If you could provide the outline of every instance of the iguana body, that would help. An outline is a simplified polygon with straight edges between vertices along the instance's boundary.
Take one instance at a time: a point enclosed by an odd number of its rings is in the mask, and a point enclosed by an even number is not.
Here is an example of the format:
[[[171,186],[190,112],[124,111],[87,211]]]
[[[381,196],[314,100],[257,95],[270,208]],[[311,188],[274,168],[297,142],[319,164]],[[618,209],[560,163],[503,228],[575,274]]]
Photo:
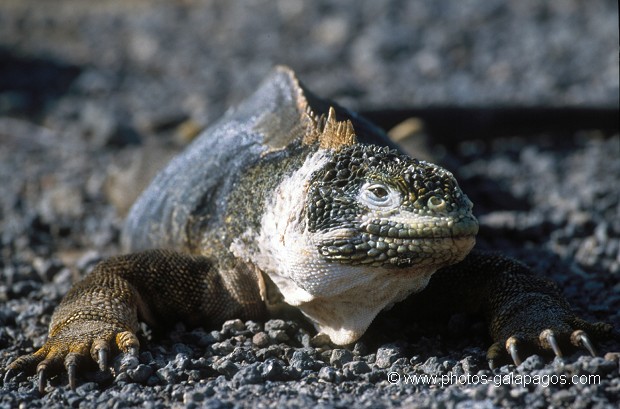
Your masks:
[[[133,207],[123,233],[123,243],[130,254],[104,261],[83,281],[74,286],[53,315],[48,341],[40,350],[9,365],[9,375],[38,365],[40,389],[44,388],[46,374],[54,367],[66,366],[73,387],[78,366],[92,357],[103,371],[114,348],[136,354],[138,318],[156,326],[182,321],[195,325],[210,326],[231,318],[260,319],[282,306],[298,309],[336,344],[350,344],[359,338],[382,309],[426,289],[421,295],[442,308],[451,304],[459,310],[482,310],[487,317],[495,343],[489,350],[488,359],[494,363],[508,350],[517,363],[521,358],[516,350],[519,343],[560,353],[559,343],[581,345],[593,351],[586,332],[596,337],[610,331],[605,324],[590,324],[574,316],[554,285],[531,275],[525,267],[513,260],[471,252],[478,226],[471,212],[472,205],[448,171],[429,163],[412,159],[393,150],[376,146],[391,144],[381,131],[353,113],[320,100],[302,87],[289,69],[279,67],[250,98],[203,133],[189,148],[162,171]]]

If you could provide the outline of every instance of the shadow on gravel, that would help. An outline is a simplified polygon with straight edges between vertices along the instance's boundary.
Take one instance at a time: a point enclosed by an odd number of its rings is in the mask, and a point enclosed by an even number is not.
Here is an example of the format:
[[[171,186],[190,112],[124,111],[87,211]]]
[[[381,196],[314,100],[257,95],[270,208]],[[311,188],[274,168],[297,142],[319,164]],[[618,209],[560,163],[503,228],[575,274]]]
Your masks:
[[[81,68],[73,65],[67,64],[52,58],[36,57],[21,55],[5,48],[0,48],[0,116],[9,115],[39,120],[54,101],[67,92],[72,82],[81,73]]]

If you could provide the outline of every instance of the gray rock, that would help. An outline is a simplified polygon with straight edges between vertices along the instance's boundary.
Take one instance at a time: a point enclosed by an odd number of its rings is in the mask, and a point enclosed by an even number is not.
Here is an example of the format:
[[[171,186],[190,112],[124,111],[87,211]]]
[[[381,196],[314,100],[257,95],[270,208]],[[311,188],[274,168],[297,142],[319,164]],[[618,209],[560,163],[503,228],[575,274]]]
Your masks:
[[[327,382],[333,382],[335,381],[337,372],[335,368],[328,366],[323,366],[319,371],[318,375],[319,379],[320,379]]]
[[[254,335],[252,339],[252,343],[258,347],[263,348],[269,345],[270,343],[270,338],[266,333],[261,331],[255,334]]]
[[[214,364],[213,367],[216,371],[228,377],[232,378],[240,369],[238,365],[228,359],[222,359]]]
[[[290,360],[290,366],[296,369],[301,371],[308,370],[315,370],[323,366],[321,362],[316,360],[316,352],[311,348],[305,348],[300,350],[294,351],[292,356]]]
[[[234,319],[236,320],[230,320],[225,322],[222,326],[222,330],[221,332],[225,334],[236,334],[240,332],[245,331],[246,329],[245,323],[239,319]]]
[[[330,365],[337,367],[342,367],[344,364],[352,361],[354,357],[351,351],[344,349],[334,349],[331,354],[330,361]]]
[[[126,372],[132,380],[138,383],[142,383],[142,384],[146,383],[153,373],[153,369],[149,366],[144,364],[139,364],[136,368],[130,369]]]
[[[359,375],[371,372],[371,368],[366,362],[360,361],[354,361],[343,364],[343,373],[346,375],[349,371],[354,375]]]
[[[384,369],[392,366],[396,360],[402,357],[402,354],[400,348],[393,346],[385,346],[379,348],[376,353],[375,362],[374,362],[376,367]]]

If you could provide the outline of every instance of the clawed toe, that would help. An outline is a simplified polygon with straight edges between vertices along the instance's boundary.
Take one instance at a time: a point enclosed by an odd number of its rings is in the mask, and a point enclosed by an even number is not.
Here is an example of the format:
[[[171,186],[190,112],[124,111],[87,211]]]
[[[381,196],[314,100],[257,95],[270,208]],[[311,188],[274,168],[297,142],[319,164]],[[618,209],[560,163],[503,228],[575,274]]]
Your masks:
[[[506,341],[506,349],[509,353],[513,361],[516,366],[519,366],[522,362],[521,356],[520,356],[518,347],[519,341],[518,337],[512,336]]]
[[[83,356],[78,353],[70,353],[66,356],[65,361],[65,368],[67,372],[69,380],[69,385],[72,390],[76,390],[77,380],[77,370],[81,360],[83,360]]]
[[[37,367],[38,389],[38,390],[40,394],[44,394],[45,392],[45,387],[47,383],[47,379],[46,370],[47,366],[45,365],[41,365],[41,364]]]
[[[16,369],[9,368],[6,372],[4,377],[3,380],[4,384],[8,384],[7,383],[18,375],[19,371],[15,370]]]
[[[582,347],[586,349],[593,357],[598,355],[594,346],[587,334],[582,330],[577,330],[572,333],[570,338],[573,345],[577,347]]]
[[[107,369],[109,360],[110,350],[108,343],[102,339],[98,339],[93,342],[91,350],[91,355],[93,359],[98,364],[99,370],[103,372]]]
[[[107,349],[100,349],[98,352],[98,357],[97,361],[99,366],[99,368],[102,372],[106,370],[108,363],[108,359],[109,353]]]
[[[530,353],[552,351],[555,356],[559,358],[564,358],[564,352],[572,346],[586,350],[594,357],[598,355],[593,343],[587,332],[581,329],[574,330],[569,336],[567,332],[563,331],[556,331],[549,328],[540,332],[537,340],[534,334],[529,335],[522,333],[510,336],[504,343],[498,342],[494,343],[488,350],[487,355],[487,360],[491,369],[497,368],[500,363],[506,363],[508,355],[516,366],[520,365],[523,361]]]
[[[539,337],[540,342],[543,347],[547,348],[551,348],[557,357],[562,358],[563,354],[560,348],[554,332],[550,329],[545,329],[547,330],[542,331]]]

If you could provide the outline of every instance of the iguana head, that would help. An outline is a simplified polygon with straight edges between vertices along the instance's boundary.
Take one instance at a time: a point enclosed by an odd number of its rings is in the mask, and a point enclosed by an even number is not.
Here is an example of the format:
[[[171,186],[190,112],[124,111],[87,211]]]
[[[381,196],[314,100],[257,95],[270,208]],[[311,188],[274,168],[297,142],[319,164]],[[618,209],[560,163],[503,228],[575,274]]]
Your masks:
[[[355,144],[338,151],[319,169],[311,177],[306,203],[307,231],[313,234],[319,255],[328,262],[354,266],[397,268],[423,267],[427,266],[436,268],[460,261],[471,248],[479,226],[471,212],[473,205],[460,189],[452,174],[439,166],[402,155],[395,151],[370,145]]]
[[[267,205],[262,221],[262,230],[257,240],[260,251],[254,258],[260,268],[276,285],[287,303],[296,306],[313,321],[318,330],[328,334],[336,344],[348,344],[358,339],[381,310],[424,288],[433,273],[439,268],[461,261],[474,245],[478,224],[472,213],[472,204],[459,187],[452,174],[439,166],[411,158],[396,151],[371,145],[353,144],[337,149],[320,149],[308,156],[302,166],[280,183]]]

